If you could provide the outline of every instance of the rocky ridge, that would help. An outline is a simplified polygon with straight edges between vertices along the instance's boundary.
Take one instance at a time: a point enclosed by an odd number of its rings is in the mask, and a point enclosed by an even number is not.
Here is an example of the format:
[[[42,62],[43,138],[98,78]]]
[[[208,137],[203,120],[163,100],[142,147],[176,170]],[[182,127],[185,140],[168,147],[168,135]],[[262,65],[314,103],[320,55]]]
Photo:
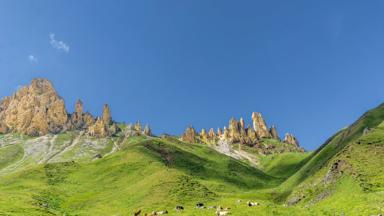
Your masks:
[[[76,101],[74,113],[68,115],[64,101],[57,93],[51,82],[46,79],[33,79],[30,85],[21,88],[12,96],[3,98],[0,103],[0,133],[4,134],[11,132],[15,132],[33,136],[42,136],[50,133],[54,134],[70,130],[81,130],[92,136],[99,137],[104,137],[113,135],[119,130],[116,124],[112,119],[110,109],[108,105],[104,105],[102,117],[95,118],[88,112],[84,112],[83,104],[81,100]]]
[[[245,122],[243,118],[237,120],[233,118],[230,119],[228,127],[218,128],[216,133],[213,127],[207,131],[206,129],[202,129],[200,133],[197,133],[193,126],[188,126],[183,135],[179,138],[185,142],[194,143],[217,144],[224,141],[230,144],[241,144],[238,146],[244,145],[258,149],[260,153],[267,154],[272,153],[276,151],[280,152],[287,151],[305,151],[300,146],[296,137],[289,133],[286,134],[282,143],[284,148],[277,149],[275,144],[270,143],[281,143],[281,139],[275,126],[269,128],[261,114],[262,113],[252,112],[252,125],[245,126]],[[269,140],[273,142],[266,143],[265,140]]]

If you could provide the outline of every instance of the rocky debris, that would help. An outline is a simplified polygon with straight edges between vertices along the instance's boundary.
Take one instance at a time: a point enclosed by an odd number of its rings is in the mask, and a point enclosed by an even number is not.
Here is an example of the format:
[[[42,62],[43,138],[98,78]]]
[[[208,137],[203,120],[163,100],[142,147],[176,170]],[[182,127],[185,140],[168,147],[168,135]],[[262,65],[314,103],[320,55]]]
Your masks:
[[[371,129],[369,128],[364,128],[363,133],[363,135],[367,135],[370,131],[371,133]]]
[[[256,132],[258,136],[258,137],[263,138],[267,138],[271,137],[271,136],[267,127],[266,123],[261,114],[262,113],[253,112],[252,115],[253,127]]]
[[[110,109],[108,105],[104,106],[102,117],[96,119],[89,113],[84,111],[82,100],[76,102],[74,113],[70,114],[67,113],[64,101],[57,93],[50,81],[46,79],[33,79],[29,86],[21,87],[15,94],[10,97],[5,97],[0,103],[0,133],[16,132],[32,136],[42,136],[51,133],[58,133],[70,130],[77,130],[86,131],[90,135],[101,137],[109,136],[114,134],[118,131],[118,127],[112,120]]]
[[[207,133],[207,130],[203,128],[199,134],[197,135],[191,127],[187,128],[186,132],[181,136],[181,140],[192,143],[200,142],[217,146],[221,143],[228,143],[231,148],[231,144],[239,144],[239,152],[242,148],[241,145],[245,145],[259,149],[259,153],[264,154],[270,154],[276,152],[280,153],[289,151],[290,152],[305,151],[300,147],[296,138],[291,134],[286,135],[284,142],[286,142],[277,148],[274,142],[267,144],[263,144],[263,140],[267,140],[272,139],[281,142],[278,132],[275,126],[268,128],[260,113],[254,112],[252,115],[252,125],[248,124],[246,128],[244,118],[237,120],[235,118],[231,118],[227,128],[226,126],[222,129],[218,127],[217,134],[212,127]]]
[[[333,182],[344,173],[347,172],[349,172],[351,169],[351,165],[344,160],[336,160],[331,166],[323,180],[324,185],[325,184],[328,184]]]
[[[183,135],[181,136],[181,140],[185,142],[192,143],[196,143],[196,138],[197,134],[195,130],[192,126],[189,126],[185,131]]]
[[[305,196],[303,195],[297,197],[293,197],[287,201],[287,205],[290,206],[296,205],[297,204],[304,199],[305,199]]]
[[[127,137],[138,136],[142,135],[149,136],[153,136],[152,131],[149,125],[146,125],[143,130],[141,124],[138,120],[135,124],[130,124],[126,125],[126,127],[123,132],[126,138]],[[171,136],[169,135],[164,135],[164,134],[160,137]]]
[[[101,154],[97,154],[93,156],[93,159],[101,159],[102,157],[102,155]]]

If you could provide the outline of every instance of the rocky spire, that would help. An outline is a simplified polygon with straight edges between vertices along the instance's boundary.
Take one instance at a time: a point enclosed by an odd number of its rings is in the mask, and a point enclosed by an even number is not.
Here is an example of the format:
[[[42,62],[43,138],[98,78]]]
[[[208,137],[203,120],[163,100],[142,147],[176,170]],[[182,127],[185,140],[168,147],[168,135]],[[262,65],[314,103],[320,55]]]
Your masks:
[[[216,138],[216,136],[215,132],[213,128],[212,128],[209,130],[208,137],[211,141],[212,140]]]
[[[78,100],[77,101],[75,105],[75,113],[79,114],[80,115],[84,114],[83,113],[83,109],[84,111],[83,107],[83,103],[80,99]]]
[[[152,136],[151,127],[150,129],[149,125],[147,125],[144,127],[143,134],[147,136]]]
[[[253,127],[256,132],[258,136],[258,137],[263,138],[267,138],[271,137],[271,136],[268,129],[264,119],[263,118],[261,114],[262,113],[253,112],[252,116],[253,126]]]
[[[299,147],[299,143],[295,136],[289,133],[286,133],[285,135],[284,142],[288,144],[294,145],[298,147]]]
[[[217,135],[220,136],[224,133],[223,132],[221,128],[218,128],[217,131]]]
[[[111,125],[112,121],[110,109],[108,104],[105,104],[103,107],[102,122],[103,120],[104,124],[109,125]]]
[[[249,125],[247,129],[247,135],[251,142],[255,142],[258,138],[256,133],[253,128]]]
[[[230,130],[228,128],[224,127],[223,134],[223,138],[225,139],[229,139],[230,135]]]
[[[200,133],[200,137],[201,139],[204,143],[208,143],[208,135],[205,129],[203,128]]]
[[[280,141],[281,140],[278,134],[277,130],[275,126],[272,126],[270,129],[270,133],[272,138]]]
[[[231,117],[229,124],[229,136],[232,140],[232,142],[236,142],[239,141],[240,137],[239,123],[236,119],[232,118]]]
[[[197,134],[195,130],[192,126],[188,126],[183,135],[181,136],[181,140],[185,142],[192,143],[196,143],[196,138],[194,138],[198,135]]]
[[[243,118],[241,117],[239,121],[239,127],[240,131],[241,129],[245,129],[245,123]]]
[[[140,121],[137,121],[134,126],[134,128],[137,132],[141,132],[142,131],[142,127]]]

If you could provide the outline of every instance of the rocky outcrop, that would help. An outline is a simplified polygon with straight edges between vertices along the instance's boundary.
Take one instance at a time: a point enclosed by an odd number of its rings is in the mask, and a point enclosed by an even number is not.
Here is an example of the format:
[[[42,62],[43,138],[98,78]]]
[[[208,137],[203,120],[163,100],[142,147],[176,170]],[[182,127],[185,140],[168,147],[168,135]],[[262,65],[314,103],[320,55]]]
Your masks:
[[[150,125],[147,125],[144,127],[143,134],[147,136],[152,136],[152,131],[150,127],[148,126]]]
[[[285,143],[296,146],[299,146],[299,143],[295,136],[289,133],[287,133],[285,134],[284,143]]]
[[[183,135],[181,136],[181,140],[185,142],[192,143],[196,143],[196,140],[197,134],[195,130],[192,126],[188,126]]]
[[[272,126],[270,129],[270,134],[272,138],[280,141],[281,140],[278,134],[277,130],[275,126]]]
[[[80,130],[85,131],[90,135],[99,137],[103,137],[115,134],[118,130],[117,125],[112,121],[110,109],[108,105],[104,106],[102,117],[95,119],[89,112],[84,112],[83,103],[79,99],[76,103],[74,113],[70,114],[67,113],[64,101],[57,93],[50,81],[46,79],[33,79],[30,85],[19,89],[13,96],[4,98],[0,103],[0,133],[17,132],[32,136],[39,136],[51,133],[57,133],[69,130]]]
[[[88,128],[88,134],[92,136],[99,137],[105,137],[110,136],[116,133],[117,131],[117,127],[112,121],[110,109],[108,104],[103,105],[103,109],[102,116],[98,118],[97,119],[95,123]]]
[[[80,100],[79,99],[76,103],[75,108],[75,112],[71,114],[70,119],[70,124],[68,125],[68,129],[69,128],[77,130],[85,130],[87,129],[95,123],[95,120],[93,116],[89,113],[88,112],[84,113],[83,102]]]
[[[0,123],[1,133],[12,132],[18,132],[33,136],[44,135],[50,133],[57,133],[66,129],[66,125],[68,120],[68,115],[65,108],[64,101],[61,97],[59,97],[52,85],[47,79],[34,79],[29,86],[23,87],[16,92],[13,96],[4,98],[1,103],[0,114]]]
[[[252,116],[253,127],[255,131],[258,136],[258,137],[263,138],[267,138],[271,137],[271,134],[270,134],[267,126],[265,121],[262,116],[261,113],[254,112],[253,111]]]
[[[128,124],[124,130],[123,133],[124,133],[126,137],[139,136],[143,135],[148,136],[153,136],[152,131],[149,125],[146,125],[142,131],[142,127],[141,124],[138,120],[135,124]]]
[[[238,146],[240,150],[242,145],[246,145],[250,147],[258,148],[262,154],[267,154],[275,152],[298,151],[303,151],[295,137],[291,134],[287,134],[284,140],[284,143],[282,143],[275,125],[268,129],[267,125],[261,114],[254,112],[252,115],[252,125],[245,126],[245,122],[243,118],[237,120],[234,118],[230,119],[228,127],[218,128],[217,134],[212,127],[208,132],[204,127],[198,135],[193,127],[188,127],[185,132],[181,137],[181,140],[186,142],[193,143],[199,142],[207,144],[217,144],[220,142],[224,142],[230,144],[241,144]]]

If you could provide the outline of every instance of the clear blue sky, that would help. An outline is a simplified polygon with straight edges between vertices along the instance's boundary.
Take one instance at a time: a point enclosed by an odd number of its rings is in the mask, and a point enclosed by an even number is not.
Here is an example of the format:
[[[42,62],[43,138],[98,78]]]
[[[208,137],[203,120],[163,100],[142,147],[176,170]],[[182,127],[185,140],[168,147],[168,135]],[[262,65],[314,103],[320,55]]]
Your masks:
[[[251,111],[262,112],[268,123],[277,125],[281,135],[287,131],[296,134],[302,145],[309,150],[316,148],[339,129],[351,123],[365,111],[384,101],[384,1],[375,0],[369,1],[277,1],[171,0],[104,1],[98,0],[80,1],[76,0],[62,1],[57,0],[25,1],[4,0],[0,2],[0,97],[10,95],[20,85],[26,84],[34,77],[45,77],[52,80],[71,112],[77,98],[84,99],[85,109],[100,115],[103,103],[110,103],[114,120],[128,122],[140,120],[151,125],[156,133],[166,132],[179,135],[189,123],[199,129],[226,125],[230,117],[245,117],[249,123]]]

